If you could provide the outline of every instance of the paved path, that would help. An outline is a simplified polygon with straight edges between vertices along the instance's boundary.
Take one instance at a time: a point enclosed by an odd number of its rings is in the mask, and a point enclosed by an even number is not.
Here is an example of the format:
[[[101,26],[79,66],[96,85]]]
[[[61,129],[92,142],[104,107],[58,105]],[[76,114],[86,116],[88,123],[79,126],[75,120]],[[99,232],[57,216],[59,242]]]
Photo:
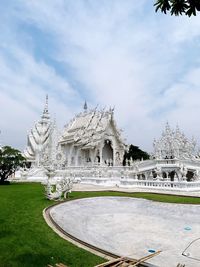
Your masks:
[[[147,188],[124,188],[109,186],[94,185],[86,184],[75,184],[73,188],[73,191],[110,191],[129,192],[148,192],[152,193],[169,194],[180,195],[193,196],[200,197],[200,190],[195,192],[182,191],[168,190],[159,190]]]
[[[157,250],[163,251],[160,255],[148,261],[156,266],[165,267],[174,267],[179,263],[186,264],[186,267],[200,267],[200,262],[181,255],[184,250],[190,242],[200,237],[200,205],[189,205],[160,203],[142,199],[123,197],[99,197],[93,198],[81,199],[63,203],[50,209],[50,213],[53,218],[65,231],[78,238],[90,244],[119,255],[130,256],[134,258],[139,258],[149,254],[148,249]],[[191,257],[200,259],[200,241],[198,240],[185,252]]]

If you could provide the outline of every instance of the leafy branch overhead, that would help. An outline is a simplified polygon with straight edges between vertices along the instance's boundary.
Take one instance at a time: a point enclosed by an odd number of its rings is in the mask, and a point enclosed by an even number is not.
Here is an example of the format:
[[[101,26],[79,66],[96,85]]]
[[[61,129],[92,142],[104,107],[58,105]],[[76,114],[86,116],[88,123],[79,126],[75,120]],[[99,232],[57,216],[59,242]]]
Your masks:
[[[157,0],[155,4],[154,5],[156,8],[156,12],[159,11],[163,12],[163,13],[167,14],[167,12],[170,12],[171,15],[179,16],[184,14],[190,17],[191,15],[196,16],[196,14],[199,10],[200,12],[200,0]]]

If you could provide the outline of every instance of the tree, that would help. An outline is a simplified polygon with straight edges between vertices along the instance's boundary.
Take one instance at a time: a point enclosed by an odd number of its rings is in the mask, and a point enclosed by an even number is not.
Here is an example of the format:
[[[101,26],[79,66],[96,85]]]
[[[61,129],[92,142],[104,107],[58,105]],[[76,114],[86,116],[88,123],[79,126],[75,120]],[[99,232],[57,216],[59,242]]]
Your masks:
[[[184,14],[190,17],[191,15],[196,16],[196,12],[199,11],[200,11],[200,0],[157,0],[155,4],[154,5],[156,8],[156,13],[158,10],[166,14],[168,12],[172,13],[170,14],[173,15],[178,16]]]
[[[17,169],[17,168],[25,166],[26,162],[26,160],[22,155],[20,151],[9,146],[3,146],[5,147],[0,148],[0,184],[1,184],[5,183],[8,177],[14,173]]]
[[[126,160],[130,160],[132,157],[132,160],[142,159],[147,160],[145,159],[149,159],[149,157],[148,153],[142,150],[137,146],[135,146],[131,144],[129,147],[129,150],[125,152],[123,161],[123,165],[126,165]]]

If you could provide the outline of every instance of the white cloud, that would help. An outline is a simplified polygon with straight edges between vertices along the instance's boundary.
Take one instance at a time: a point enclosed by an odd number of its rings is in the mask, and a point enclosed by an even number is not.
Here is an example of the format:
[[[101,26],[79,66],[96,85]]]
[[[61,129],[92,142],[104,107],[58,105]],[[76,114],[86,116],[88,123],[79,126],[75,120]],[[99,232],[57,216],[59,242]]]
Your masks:
[[[177,18],[154,13],[153,1],[146,0],[138,1],[127,0],[83,1],[79,0],[75,1],[38,1],[33,1],[21,1],[13,7],[11,23],[17,24],[12,28],[19,32],[24,39],[19,42],[23,45],[19,48],[16,37],[12,46],[8,49],[17,63],[10,64],[4,59],[5,53],[1,53],[2,58],[0,62],[2,71],[0,77],[2,81],[0,90],[24,103],[29,111],[41,109],[44,93],[49,91],[52,97],[51,109],[55,112],[61,123],[68,120],[72,114],[80,108],[81,99],[87,98],[94,106],[98,103],[102,106],[115,106],[117,123],[123,127],[129,141],[150,151],[153,137],[158,137],[166,120],[174,124],[178,123],[185,130],[190,137],[193,133],[198,138],[200,127],[197,122],[197,115],[200,110],[198,103],[200,78],[199,71],[200,58],[198,41],[200,36],[200,21],[199,17],[189,19],[184,17]],[[21,33],[19,25],[30,25],[51,36],[55,47],[48,56],[64,67],[66,72],[71,72],[65,77],[56,72],[53,65],[44,60],[40,61],[36,60],[34,53],[34,46],[39,40],[29,32]],[[26,111],[26,126],[31,119]],[[6,33],[6,39],[10,39],[10,33]],[[18,92],[14,91],[13,87],[17,88]],[[22,134],[19,139],[25,138]]]
[[[15,43],[15,46],[11,45],[7,48],[11,57],[9,58],[0,50],[0,78],[1,82],[0,87],[0,103],[1,111],[0,116],[1,142],[4,144],[10,144],[21,149],[25,146],[27,130],[30,130],[34,122],[38,120],[43,110],[45,98],[45,94],[49,93],[50,99],[50,112],[57,118],[58,124],[61,127],[66,119],[70,118],[76,110],[76,107],[65,105],[64,100],[72,101],[76,100],[80,101],[80,97],[66,81],[55,73],[54,69],[42,62],[36,62],[32,55],[21,49]],[[55,115],[59,113],[59,117]]]

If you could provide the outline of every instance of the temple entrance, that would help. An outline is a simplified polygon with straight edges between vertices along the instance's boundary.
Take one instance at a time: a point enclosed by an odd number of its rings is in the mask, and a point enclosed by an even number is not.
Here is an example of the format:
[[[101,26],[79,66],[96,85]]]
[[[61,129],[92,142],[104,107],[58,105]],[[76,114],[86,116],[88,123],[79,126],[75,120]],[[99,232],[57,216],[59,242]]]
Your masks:
[[[190,171],[188,171],[186,175],[187,180],[188,182],[193,181],[194,177],[194,172]]]
[[[100,163],[100,156],[96,156],[96,162],[99,163]]]
[[[170,173],[169,171],[169,177],[171,181],[174,181],[175,174],[176,172],[175,171],[171,171]]]
[[[167,173],[165,172],[163,172],[162,176],[165,180],[167,177]]]
[[[86,164],[91,162],[90,151],[89,150],[85,150],[84,152],[85,156],[84,154],[85,160],[85,162]]]
[[[113,149],[111,145],[111,141],[109,140],[105,140],[104,142],[104,146],[102,150],[102,162],[108,165],[113,165]]]
[[[100,162],[100,154],[99,150],[97,150],[95,162],[99,164]]]

